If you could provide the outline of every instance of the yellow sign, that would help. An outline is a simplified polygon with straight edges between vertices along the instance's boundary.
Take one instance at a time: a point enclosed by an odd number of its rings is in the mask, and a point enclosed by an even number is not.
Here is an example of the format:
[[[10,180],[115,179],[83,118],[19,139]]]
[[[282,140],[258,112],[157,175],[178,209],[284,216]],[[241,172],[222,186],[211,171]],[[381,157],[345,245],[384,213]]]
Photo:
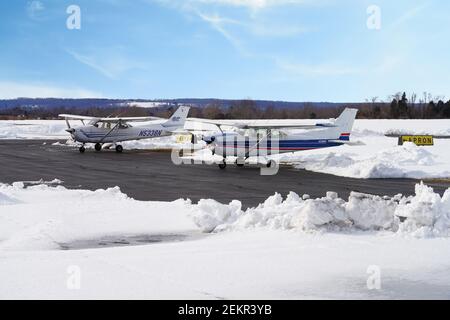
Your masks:
[[[176,135],[176,142],[179,143],[187,143],[191,142],[192,136],[193,135],[183,134],[178,134],[180,135]]]
[[[411,135],[405,136],[407,135],[403,136],[399,136],[399,145],[403,145],[404,142],[412,142],[419,146],[432,146],[434,145],[434,141],[433,136],[427,135]]]

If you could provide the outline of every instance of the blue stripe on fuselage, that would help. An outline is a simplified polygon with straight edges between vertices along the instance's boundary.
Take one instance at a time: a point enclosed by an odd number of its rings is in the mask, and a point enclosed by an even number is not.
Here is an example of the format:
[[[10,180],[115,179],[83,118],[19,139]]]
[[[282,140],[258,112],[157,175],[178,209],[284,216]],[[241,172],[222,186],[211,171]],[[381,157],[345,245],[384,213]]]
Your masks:
[[[343,145],[338,142],[331,142],[327,140],[281,140],[277,141],[273,140],[266,141],[268,142],[260,145],[260,148],[281,149],[312,149],[332,147]],[[252,147],[257,143],[254,141],[237,141],[237,144],[233,141],[225,141],[225,146],[230,147],[245,148]],[[222,143],[218,142],[219,147],[224,144]]]

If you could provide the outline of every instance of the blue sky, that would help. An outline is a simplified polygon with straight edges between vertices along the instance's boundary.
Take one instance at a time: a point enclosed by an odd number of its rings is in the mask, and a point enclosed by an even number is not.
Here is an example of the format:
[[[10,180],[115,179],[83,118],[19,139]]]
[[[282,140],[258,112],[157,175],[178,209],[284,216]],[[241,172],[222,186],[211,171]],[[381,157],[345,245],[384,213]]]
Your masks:
[[[354,102],[377,96],[385,101],[390,94],[403,90],[421,95],[425,91],[450,98],[450,26],[448,22],[449,2],[442,0],[370,0],[156,0],[51,0],[27,1],[0,1],[0,98],[11,98],[19,96],[43,97],[174,98],[196,97],[268,99],[272,100]],[[77,4],[81,10],[81,30],[69,30],[66,26],[67,6]],[[377,5],[381,11],[380,29],[368,29],[367,20],[372,16],[366,11],[370,5]]]

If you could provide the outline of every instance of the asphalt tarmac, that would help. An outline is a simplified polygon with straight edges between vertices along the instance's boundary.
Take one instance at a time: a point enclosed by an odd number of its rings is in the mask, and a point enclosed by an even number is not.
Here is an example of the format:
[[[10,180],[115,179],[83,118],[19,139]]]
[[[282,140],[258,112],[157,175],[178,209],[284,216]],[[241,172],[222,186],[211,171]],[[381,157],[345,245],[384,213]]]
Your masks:
[[[145,151],[125,151],[121,154],[105,150],[98,152],[89,149],[81,155],[76,148],[51,145],[56,141],[28,140],[0,140],[0,182],[7,183],[18,181],[31,181],[61,179],[66,188],[80,188],[94,190],[100,188],[119,186],[123,192],[138,200],[151,200],[170,201],[182,198],[189,198],[195,202],[203,198],[211,198],[224,203],[237,199],[246,207],[257,205],[276,192],[286,196],[291,190],[300,195],[308,194],[312,197],[322,197],[329,191],[335,191],[345,200],[351,191],[390,196],[400,193],[410,195],[414,193],[414,186],[418,181],[411,179],[371,179],[367,180],[348,178],[299,170],[289,167],[281,167],[275,176],[261,176],[259,168],[253,167],[240,168],[230,164],[225,170],[221,170],[215,165],[174,165],[169,152]],[[450,181],[426,181],[435,191],[442,194],[450,185]]]

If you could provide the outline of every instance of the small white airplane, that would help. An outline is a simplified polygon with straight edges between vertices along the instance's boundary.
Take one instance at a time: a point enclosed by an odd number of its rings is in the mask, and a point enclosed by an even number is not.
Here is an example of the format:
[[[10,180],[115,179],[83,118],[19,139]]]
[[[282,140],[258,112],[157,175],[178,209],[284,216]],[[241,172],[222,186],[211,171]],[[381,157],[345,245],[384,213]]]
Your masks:
[[[236,157],[236,165],[243,166],[247,159],[254,156],[261,157],[265,160],[264,164],[269,168],[275,165],[274,160],[269,160],[265,156],[276,154],[340,146],[346,144],[354,144],[350,142],[350,135],[358,110],[354,109],[346,108],[338,118],[326,123],[319,123],[308,125],[283,123],[277,124],[271,119],[264,123],[251,121],[244,123],[244,121],[234,122],[231,120],[211,120],[195,118],[188,118],[189,121],[199,122],[216,125],[220,131],[215,134],[200,137],[206,143],[212,151],[212,153],[223,157],[223,161],[219,163],[219,169],[225,169],[227,163],[226,159],[228,156]],[[224,126],[234,127],[239,132],[224,132],[222,128]],[[254,130],[253,135],[247,132]],[[262,135],[259,131],[265,131]]]
[[[184,106],[180,106],[169,119],[165,119],[157,117],[133,117],[111,118],[100,118],[66,114],[61,114],[58,116],[65,119],[68,127],[67,131],[76,142],[82,143],[79,149],[81,153],[85,152],[85,143],[95,143],[95,151],[100,151],[105,143],[113,144],[117,153],[123,152],[123,148],[119,143],[123,141],[146,139],[167,136],[178,130],[183,129],[190,107]],[[83,126],[73,127],[70,126],[69,120],[81,120]],[[143,126],[132,126],[129,122],[152,122]],[[84,121],[88,121],[87,125]]]

